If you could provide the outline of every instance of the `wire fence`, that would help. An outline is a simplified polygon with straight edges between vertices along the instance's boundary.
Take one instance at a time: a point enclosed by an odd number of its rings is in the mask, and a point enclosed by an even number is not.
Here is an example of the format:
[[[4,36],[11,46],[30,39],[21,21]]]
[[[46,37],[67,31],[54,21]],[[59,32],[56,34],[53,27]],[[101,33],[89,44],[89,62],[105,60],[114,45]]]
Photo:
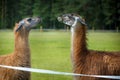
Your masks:
[[[73,73],[63,72],[50,70],[40,69],[30,68],[22,67],[10,66],[4,65],[0,65],[0,67],[11,69],[25,71],[30,72],[34,72],[38,73],[47,74],[59,75],[72,76],[77,76],[90,77],[102,78],[111,79],[116,79],[120,80],[120,76],[104,75],[96,75],[92,74],[94,75],[82,74]]]
[[[56,31],[69,32],[70,32],[70,29],[32,29],[32,31],[47,32],[51,32],[54,31],[52,32]],[[120,30],[92,30],[90,29],[86,31],[91,32],[107,32],[120,33]],[[0,29],[0,33],[1,32],[7,31],[5,32],[9,31],[13,31],[13,29]]]

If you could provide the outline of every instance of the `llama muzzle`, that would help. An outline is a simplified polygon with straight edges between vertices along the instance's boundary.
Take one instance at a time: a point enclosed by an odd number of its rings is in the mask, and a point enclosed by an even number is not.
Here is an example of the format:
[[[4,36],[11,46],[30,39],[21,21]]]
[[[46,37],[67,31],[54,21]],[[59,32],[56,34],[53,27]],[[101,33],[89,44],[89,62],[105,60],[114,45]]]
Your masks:
[[[59,17],[56,19],[60,22],[63,20],[61,19],[63,18]]]

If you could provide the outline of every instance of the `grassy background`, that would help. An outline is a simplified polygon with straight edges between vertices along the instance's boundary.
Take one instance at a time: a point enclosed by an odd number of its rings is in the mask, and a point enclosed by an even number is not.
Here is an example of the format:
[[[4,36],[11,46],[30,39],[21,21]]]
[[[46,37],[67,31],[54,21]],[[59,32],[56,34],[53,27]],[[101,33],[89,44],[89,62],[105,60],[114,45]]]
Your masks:
[[[62,32],[58,31],[54,32],[45,32],[31,31],[29,38],[30,40],[31,55],[32,67],[37,68],[44,69],[48,69],[52,70],[68,72],[72,72],[72,69],[70,55],[70,32]],[[120,51],[120,33],[106,32],[89,32],[87,33],[88,43],[88,48],[91,49],[97,50],[112,51]],[[12,31],[0,31],[0,55],[10,53],[13,51],[14,47],[14,35]],[[32,73],[32,80],[72,80],[72,77],[70,76],[51,75],[45,74],[44,74]]]

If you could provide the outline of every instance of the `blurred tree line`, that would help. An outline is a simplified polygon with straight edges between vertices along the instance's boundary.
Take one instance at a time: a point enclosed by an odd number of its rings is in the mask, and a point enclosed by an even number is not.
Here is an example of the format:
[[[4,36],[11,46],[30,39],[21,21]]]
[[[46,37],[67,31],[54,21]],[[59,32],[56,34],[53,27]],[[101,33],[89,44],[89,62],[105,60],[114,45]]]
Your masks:
[[[56,29],[63,28],[64,24],[58,22],[56,18],[60,15],[66,13],[77,13],[81,15],[81,16],[85,18],[86,22],[88,25],[90,29],[105,29],[112,30],[120,28],[120,0],[0,0],[0,29],[13,28],[15,23],[16,22],[17,22],[23,18],[31,16],[38,16],[42,17],[43,23],[41,24],[43,27],[44,28]]]

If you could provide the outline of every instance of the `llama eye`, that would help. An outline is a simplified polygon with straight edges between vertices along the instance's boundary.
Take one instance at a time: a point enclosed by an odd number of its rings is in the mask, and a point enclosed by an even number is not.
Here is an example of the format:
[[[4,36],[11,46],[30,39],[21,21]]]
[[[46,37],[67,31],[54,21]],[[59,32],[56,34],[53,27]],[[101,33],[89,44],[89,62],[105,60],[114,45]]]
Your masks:
[[[29,22],[31,22],[32,19],[30,18],[26,20]]]
[[[73,16],[69,16],[70,19],[74,19],[74,17]]]

